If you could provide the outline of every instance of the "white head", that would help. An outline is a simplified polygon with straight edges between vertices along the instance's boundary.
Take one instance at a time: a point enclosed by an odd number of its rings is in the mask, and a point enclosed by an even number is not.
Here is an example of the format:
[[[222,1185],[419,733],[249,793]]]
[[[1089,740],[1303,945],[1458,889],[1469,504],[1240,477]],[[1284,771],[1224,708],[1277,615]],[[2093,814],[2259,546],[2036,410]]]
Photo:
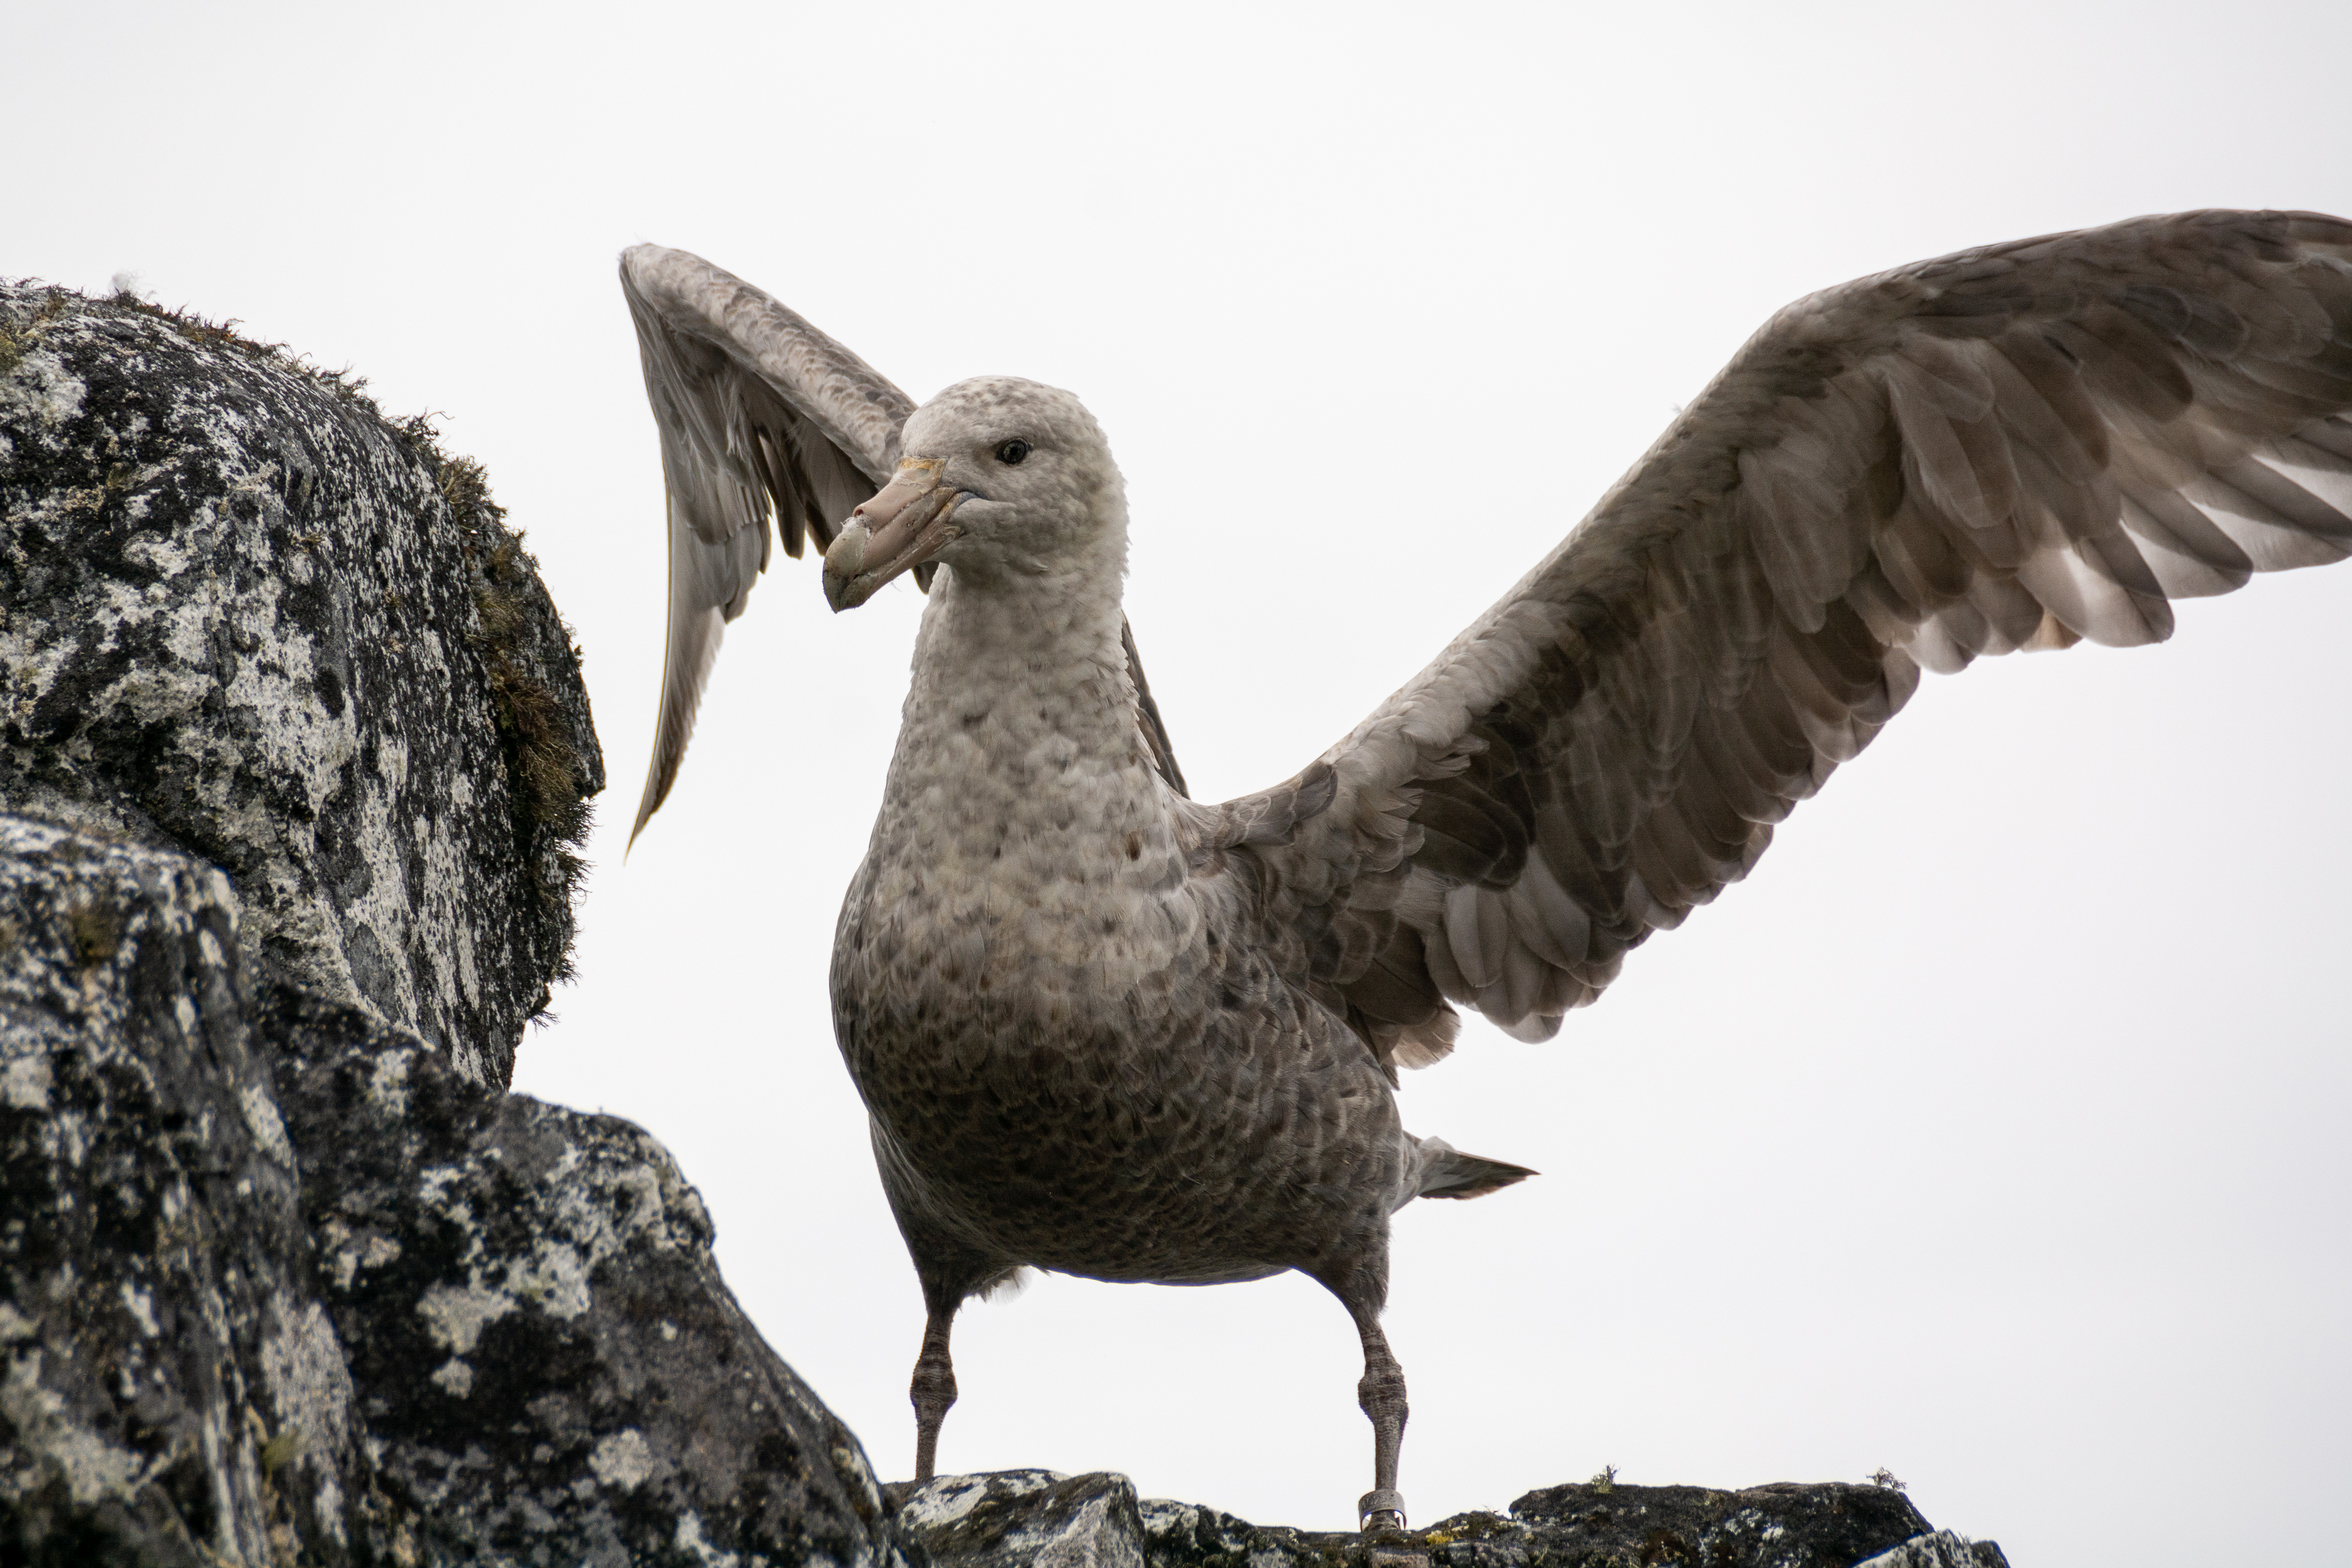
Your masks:
[[[824,592],[836,612],[862,604],[888,580],[934,560],[971,582],[1122,569],[1126,523],[1123,484],[1098,424],[1072,393],[1016,378],[982,376],[951,385],[911,415],[903,430],[898,471],[880,493],[857,507],[825,557]]]

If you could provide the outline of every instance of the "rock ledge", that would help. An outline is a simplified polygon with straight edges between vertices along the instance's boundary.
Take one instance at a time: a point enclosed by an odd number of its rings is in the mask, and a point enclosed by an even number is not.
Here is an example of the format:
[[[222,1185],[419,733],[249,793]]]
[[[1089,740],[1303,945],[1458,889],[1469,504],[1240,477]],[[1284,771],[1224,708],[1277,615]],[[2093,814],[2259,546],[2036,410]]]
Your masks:
[[[1935,1530],[1897,1490],[1866,1485],[1778,1483],[1734,1491],[1690,1487],[1567,1485],[1527,1493],[1505,1513],[1462,1513],[1423,1530],[1384,1533],[1373,1539],[1256,1525],[1210,1508],[1163,1500],[1139,1500],[1129,1479],[1108,1471],[1073,1477],[1045,1470],[1013,1470],[890,1486],[906,1538],[939,1568],[1008,1568],[1086,1563],[1115,1568],[2008,1568],[1999,1546]]]

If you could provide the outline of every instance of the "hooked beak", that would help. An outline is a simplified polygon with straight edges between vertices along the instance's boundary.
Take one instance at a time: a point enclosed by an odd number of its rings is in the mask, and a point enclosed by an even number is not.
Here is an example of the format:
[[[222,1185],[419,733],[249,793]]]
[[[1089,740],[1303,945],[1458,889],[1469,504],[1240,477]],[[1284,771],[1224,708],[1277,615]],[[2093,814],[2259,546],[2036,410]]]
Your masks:
[[[823,577],[825,598],[835,612],[860,606],[889,580],[927,561],[961,532],[950,517],[967,493],[940,484],[941,458],[902,460],[893,478],[879,493],[856,508],[848,523],[825,553]]]

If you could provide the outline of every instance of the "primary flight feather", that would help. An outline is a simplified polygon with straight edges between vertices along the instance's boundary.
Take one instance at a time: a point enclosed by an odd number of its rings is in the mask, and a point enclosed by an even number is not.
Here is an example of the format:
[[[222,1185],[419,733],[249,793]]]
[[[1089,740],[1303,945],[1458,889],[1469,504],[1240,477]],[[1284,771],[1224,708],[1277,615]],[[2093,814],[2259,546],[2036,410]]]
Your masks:
[[[929,1319],[913,1386],[921,1476],[954,1390],[947,1333],[958,1302],[1031,1264],[1107,1279],[1206,1282],[1301,1269],[1334,1291],[1363,1335],[1376,1460],[1366,1524],[1396,1523],[1404,1383],[1380,1330],[1390,1212],[1417,1196],[1474,1197],[1531,1173],[1403,1133],[1391,1097],[1397,1071],[1445,1055],[1465,1005],[1522,1039],[1545,1039],[1612,980],[1628,950],[1748,873],[1781,819],[1901,709],[1925,668],[1952,673],[1982,653],[2158,641],[2172,631],[2170,602],[2352,551],[2352,225],[2318,214],[2210,211],[1969,250],[1821,292],[1777,314],[1549,556],[1351,734],[1276,789],[1213,807],[1189,800],[1119,608],[1128,530],[1123,488],[1100,430],[1070,394],[1004,377],[961,382],[919,409],[850,352],[757,289],[688,254],[641,245],[621,265],[669,483],[670,623],[660,723],[637,829],[669,791],[724,621],[740,613],[777,525],[789,555],[814,533],[836,610],[909,570],[930,584],[904,724],[870,848],[843,909],[832,974],[837,1037],[867,1107],[881,1177],[922,1281]]]

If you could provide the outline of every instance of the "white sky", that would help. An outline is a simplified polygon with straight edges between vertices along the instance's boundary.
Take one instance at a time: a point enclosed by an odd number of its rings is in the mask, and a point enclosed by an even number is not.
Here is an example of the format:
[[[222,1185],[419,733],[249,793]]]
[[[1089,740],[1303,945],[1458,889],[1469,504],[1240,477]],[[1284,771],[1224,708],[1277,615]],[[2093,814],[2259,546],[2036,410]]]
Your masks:
[[[909,584],[835,619],[807,563],[782,562],[730,636],[679,789],[625,867],[620,850],[650,742],[664,603],[658,455],[613,265],[638,239],[688,247],[763,285],[921,397],[970,373],[1017,372],[1078,391],[1111,434],[1134,507],[1131,619],[1195,793],[1217,799],[1287,777],[1410,674],[1559,536],[1772,308],[1819,286],[1968,245],[2181,207],[2268,204],[2352,212],[2343,74],[2352,7],[2310,5],[1391,7],[699,6],[50,6],[9,19],[0,270],[95,288],[131,268],[152,294],[366,374],[389,413],[443,410],[447,445],[482,458],[580,639],[613,777],[562,1023],[524,1041],[517,1088],[648,1126],[710,1202],[728,1278],[775,1346],[861,1434],[885,1476],[908,1473],[919,1303],[828,1028],[825,954],[886,765],[919,601]],[[2189,606],[2164,649],[2005,659],[1926,686],[1903,719],[1790,822],[1751,880],[1633,956],[1608,998],[1541,1048],[1475,1026],[1452,1062],[1406,1081],[1407,1124],[1546,1174],[1500,1196],[1400,1216],[1390,1332],[1413,1391],[1402,1485],[1421,1522],[1617,1465],[1627,1481],[1727,1486],[1897,1472],[1935,1522],[2000,1540],[2020,1563],[2338,1561],[2352,1386],[2345,798],[2352,569]],[[1355,1339],[1335,1301],[1297,1276],[1196,1291],[1045,1280],[1015,1302],[966,1310],[942,1467],[1098,1469],[1265,1521],[1340,1529],[1370,1477]]]

